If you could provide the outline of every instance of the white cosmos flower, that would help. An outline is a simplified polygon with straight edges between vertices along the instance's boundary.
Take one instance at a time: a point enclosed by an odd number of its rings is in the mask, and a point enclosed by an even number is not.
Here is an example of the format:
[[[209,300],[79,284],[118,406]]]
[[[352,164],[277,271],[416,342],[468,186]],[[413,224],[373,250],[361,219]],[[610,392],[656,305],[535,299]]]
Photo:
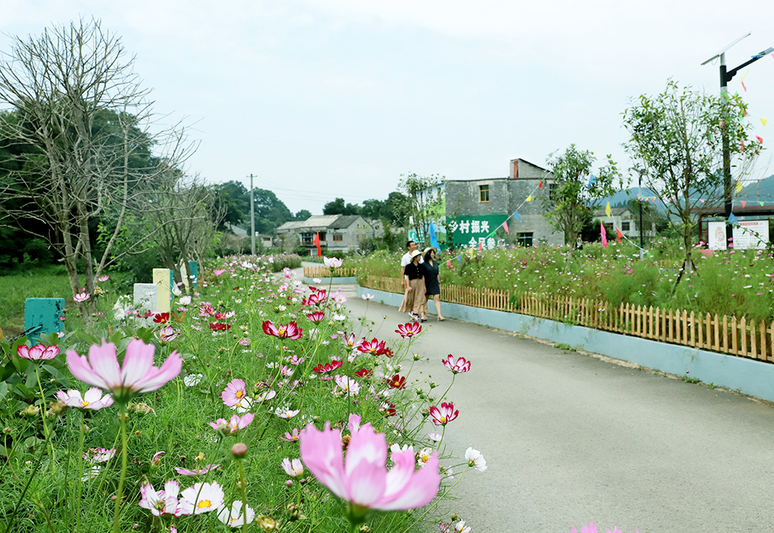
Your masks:
[[[481,472],[485,471],[487,468],[486,461],[483,456],[479,451],[469,447],[465,453],[465,457],[468,462],[469,466],[473,467],[477,470]]]
[[[218,511],[218,519],[225,524],[233,528],[237,528],[242,527],[245,523],[250,524],[255,519],[255,512],[249,505],[245,507],[245,512],[242,508],[243,502],[240,500],[235,500],[230,509],[222,505]]]

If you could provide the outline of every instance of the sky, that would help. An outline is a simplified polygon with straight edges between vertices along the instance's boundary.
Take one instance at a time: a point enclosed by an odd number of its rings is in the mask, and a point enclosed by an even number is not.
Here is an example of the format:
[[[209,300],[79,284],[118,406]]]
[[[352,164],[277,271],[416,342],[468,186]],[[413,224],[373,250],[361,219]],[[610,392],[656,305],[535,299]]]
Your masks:
[[[324,204],[340,196],[354,204],[370,198],[383,199],[398,187],[402,174],[442,175],[451,180],[508,176],[509,161],[518,157],[544,167],[550,154],[573,145],[595,153],[599,166],[610,153],[625,174],[631,165],[621,145],[628,139],[621,115],[640,94],[657,95],[669,79],[711,94],[719,93],[718,63],[700,65],[745,33],[753,33],[725,53],[729,69],[774,45],[774,3],[760,0],[742,5],[724,0],[586,1],[545,0],[541,2],[426,0],[300,0],[262,1],[134,0],[130,2],[71,0],[1,0],[0,5],[0,52],[9,53],[14,37],[38,36],[46,28],[93,16],[120,39],[153,100],[158,126],[182,123],[198,149],[187,161],[185,171],[214,183],[237,180],[249,187],[251,173],[256,187],[272,190],[294,212],[304,209],[321,215]],[[729,83],[729,92],[737,92],[748,102],[749,119],[767,147],[774,146],[774,57],[765,57],[742,71]],[[771,150],[765,150],[744,184],[774,174]]]

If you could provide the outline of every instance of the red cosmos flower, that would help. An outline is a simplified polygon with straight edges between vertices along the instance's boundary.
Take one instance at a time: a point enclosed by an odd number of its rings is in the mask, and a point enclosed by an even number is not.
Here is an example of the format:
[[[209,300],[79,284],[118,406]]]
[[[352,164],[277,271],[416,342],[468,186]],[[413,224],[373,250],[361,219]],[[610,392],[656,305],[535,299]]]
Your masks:
[[[447,359],[442,359],[443,364],[450,370],[455,374],[468,372],[470,369],[470,365],[471,363],[461,356],[455,362],[453,354],[449,354]]]
[[[164,312],[162,313],[158,313],[154,316],[153,321],[155,323],[161,324],[165,324],[169,322],[170,320],[170,313],[168,312]]]
[[[430,406],[429,412],[433,422],[436,425],[445,425],[458,417],[459,411],[454,409],[454,404],[450,402],[442,402],[440,409],[435,406]]]
[[[289,324],[276,326],[269,320],[263,322],[262,327],[263,331],[268,335],[274,336],[280,338],[287,338],[293,340],[301,339],[302,335],[303,329],[298,327],[295,321],[291,321]]]
[[[373,373],[370,369],[363,368],[360,370],[355,372],[355,375],[359,377],[364,379],[368,379]]]
[[[411,322],[399,325],[398,324],[398,328],[394,331],[400,334],[402,338],[411,338],[416,335],[420,333],[422,329],[421,325],[417,322]]]
[[[384,352],[383,353],[386,357],[391,358],[394,356],[394,352],[389,348],[385,348]]]
[[[334,371],[342,366],[342,361],[333,361],[324,365],[320,364],[313,368],[313,371],[318,374],[327,373]]]
[[[380,407],[380,413],[381,413],[385,416],[394,416],[396,413],[396,409],[394,404],[389,403],[385,402]]]
[[[364,340],[357,348],[360,352],[365,353],[369,353],[373,355],[381,355],[385,354],[387,349],[385,345],[385,341],[379,341],[375,337],[372,341],[368,341]]]
[[[230,324],[220,323],[214,322],[216,323],[211,323],[209,324],[209,328],[214,331],[225,331],[231,329],[231,325]]]
[[[324,320],[325,315],[322,311],[317,311],[306,315],[308,316],[307,317],[310,321],[311,322],[316,324],[322,322],[323,318]]]
[[[389,380],[389,384],[390,388],[404,389],[406,385],[406,378],[397,374]]]

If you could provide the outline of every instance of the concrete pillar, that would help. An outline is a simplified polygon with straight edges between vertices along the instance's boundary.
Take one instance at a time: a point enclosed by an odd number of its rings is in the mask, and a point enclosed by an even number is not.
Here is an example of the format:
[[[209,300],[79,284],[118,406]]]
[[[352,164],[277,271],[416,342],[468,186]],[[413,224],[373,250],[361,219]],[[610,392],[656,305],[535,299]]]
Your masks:
[[[170,312],[170,304],[172,296],[171,288],[173,284],[172,273],[169,269],[153,269],[153,281],[157,288],[157,310],[160,312]]]
[[[65,302],[64,298],[27,298],[25,302],[25,313],[24,326],[26,334],[32,345],[39,344],[39,339],[41,334],[64,333],[64,323],[60,317],[64,316]]]

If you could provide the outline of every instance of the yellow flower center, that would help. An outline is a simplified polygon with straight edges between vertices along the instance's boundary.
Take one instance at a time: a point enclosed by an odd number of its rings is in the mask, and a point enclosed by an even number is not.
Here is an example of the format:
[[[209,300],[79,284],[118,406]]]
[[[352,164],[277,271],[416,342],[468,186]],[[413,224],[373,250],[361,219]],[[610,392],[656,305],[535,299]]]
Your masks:
[[[447,421],[445,416],[441,416],[443,417],[440,417],[439,421],[443,424],[447,423],[445,422]]]
[[[236,392],[236,397],[241,399],[244,393],[244,392],[240,390]]]
[[[88,406],[89,404],[90,406],[90,402],[88,402],[84,400],[82,400],[81,403],[84,408]]]
[[[284,327],[280,327],[279,329],[278,327],[278,332],[280,335],[284,335],[286,330],[286,328]]]
[[[212,505],[211,500],[204,500],[199,502],[198,501],[197,508],[201,509],[207,507],[211,507]]]

